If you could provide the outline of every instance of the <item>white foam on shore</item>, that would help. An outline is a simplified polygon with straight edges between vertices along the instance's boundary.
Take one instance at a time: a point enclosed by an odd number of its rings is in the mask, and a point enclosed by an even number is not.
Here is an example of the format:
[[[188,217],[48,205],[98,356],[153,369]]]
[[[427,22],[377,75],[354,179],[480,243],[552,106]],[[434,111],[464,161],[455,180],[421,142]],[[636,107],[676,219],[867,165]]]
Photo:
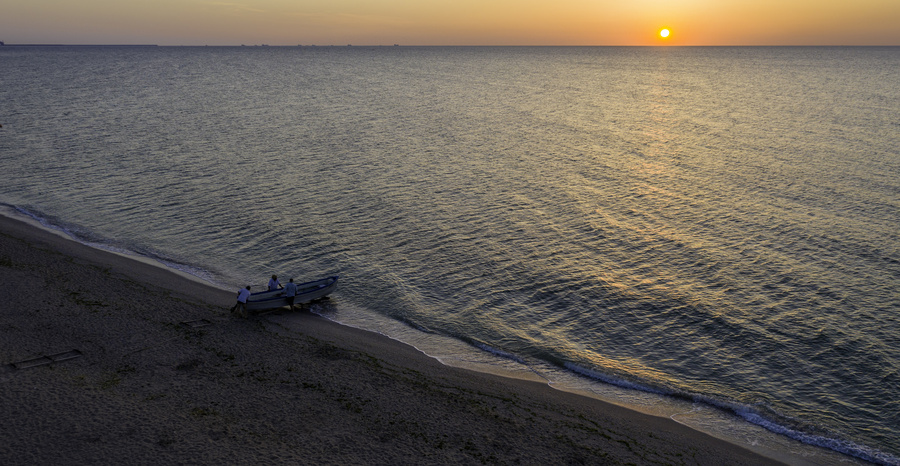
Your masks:
[[[343,299],[336,292],[333,303],[313,305],[310,311],[339,324],[377,333],[411,346],[445,365],[506,377],[545,383],[555,389],[593,398],[646,414],[659,417],[666,417],[688,427],[771,458],[793,465],[841,465],[865,463],[822,446],[804,443],[752,422],[736,414],[702,401],[678,397],[637,384],[609,377],[574,365],[564,368],[557,367],[545,361],[528,359],[483,345],[472,345],[455,338],[422,330],[382,315]]]
[[[169,261],[149,257],[127,249],[102,243],[85,240],[62,227],[53,224],[36,214],[22,208],[0,203],[0,215],[15,220],[22,222],[65,239],[77,242],[89,247],[119,255],[139,262],[170,271],[186,279],[225,290],[231,289],[216,281],[210,272]]]

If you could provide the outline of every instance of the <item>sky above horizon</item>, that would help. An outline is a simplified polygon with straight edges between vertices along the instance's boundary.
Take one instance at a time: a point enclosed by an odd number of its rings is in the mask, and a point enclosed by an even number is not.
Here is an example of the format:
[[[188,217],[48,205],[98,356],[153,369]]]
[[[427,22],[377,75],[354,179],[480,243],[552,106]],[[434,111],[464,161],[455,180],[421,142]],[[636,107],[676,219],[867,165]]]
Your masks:
[[[0,41],[12,44],[299,45],[668,45],[900,45],[900,0],[599,0],[275,0],[126,0],[0,0]],[[666,39],[658,34],[664,27],[672,32]]]

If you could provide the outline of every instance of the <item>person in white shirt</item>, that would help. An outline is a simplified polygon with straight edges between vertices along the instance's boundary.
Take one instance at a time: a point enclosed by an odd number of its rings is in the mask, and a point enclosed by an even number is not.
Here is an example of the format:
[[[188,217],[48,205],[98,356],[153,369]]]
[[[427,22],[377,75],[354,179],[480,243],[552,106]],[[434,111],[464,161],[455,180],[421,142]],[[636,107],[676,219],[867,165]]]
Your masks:
[[[272,275],[272,278],[269,280],[268,285],[268,291],[273,291],[283,287],[280,283],[277,278],[277,275]]]
[[[287,297],[292,311],[294,310],[294,302],[297,292],[297,286],[294,282],[293,278],[291,278],[286,286],[285,285],[283,296]]]
[[[240,289],[237,296],[237,301],[235,305],[232,309],[232,314],[237,313],[242,317],[246,319],[248,315],[246,308],[246,304],[248,299],[250,295],[250,291],[251,287],[249,285],[245,287],[247,288]]]

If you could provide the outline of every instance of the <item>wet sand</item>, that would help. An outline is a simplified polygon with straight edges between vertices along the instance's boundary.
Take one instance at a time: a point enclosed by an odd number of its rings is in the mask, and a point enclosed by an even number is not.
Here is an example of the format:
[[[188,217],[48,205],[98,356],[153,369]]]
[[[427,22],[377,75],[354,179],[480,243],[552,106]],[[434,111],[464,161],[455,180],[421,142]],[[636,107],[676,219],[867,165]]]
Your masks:
[[[305,310],[293,313],[285,311],[242,319],[229,315],[235,294],[184,277],[169,270],[79,244],[14,219],[0,216],[0,277],[4,301],[0,315],[0,404],[4,418],[0,436],[0,464],[156,464],[160,463],[367,464],[778,464],[767,458],[663,418],[653,417],[590,398],[552,389],[547,385],[447,367],[409,346],[377,334],[335,324]]]

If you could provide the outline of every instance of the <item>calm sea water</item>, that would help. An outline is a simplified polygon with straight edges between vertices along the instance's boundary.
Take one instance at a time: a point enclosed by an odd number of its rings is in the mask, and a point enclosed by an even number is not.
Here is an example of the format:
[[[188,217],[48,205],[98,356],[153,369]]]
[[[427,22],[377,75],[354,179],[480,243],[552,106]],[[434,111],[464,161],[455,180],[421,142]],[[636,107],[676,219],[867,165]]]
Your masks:
[[[278,47],[190,48],[148,47],[6,47],[0,47],[0,201],[88,242],[148,255],[226,287],[263,284],[272,273],[304,280],[339,273],[341,288],[317,313],[438,348],[458,342],[472,351],[444,356],[492,365],[514,364],[559,384],[566,377],[602,391],[604,387],[683,403],[800,441],[874,462],[900,465],[900,80],[900,48],[544,48]]]

